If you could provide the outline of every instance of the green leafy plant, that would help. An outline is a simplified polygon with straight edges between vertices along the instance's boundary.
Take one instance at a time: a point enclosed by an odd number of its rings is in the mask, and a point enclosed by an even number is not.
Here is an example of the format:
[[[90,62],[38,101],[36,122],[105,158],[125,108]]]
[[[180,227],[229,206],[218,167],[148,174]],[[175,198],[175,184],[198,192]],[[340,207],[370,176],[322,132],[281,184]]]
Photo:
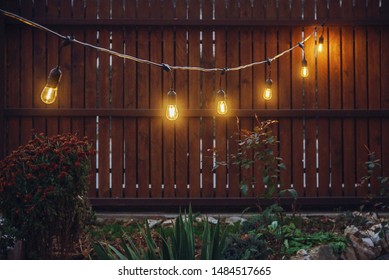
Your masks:
[[[240,235],[236,234],[227,238],[226,247],[224,254],[224,259],[231,260],[267,260],[271,251],[267,244],[265,240],[254,234],[244,234]]]
[[[90,213],[90,209],[87,197],[88,183],[90,172],[90,158],[94,151],[87,138],[80,140],[76,135],[70,134],[59,135],[50,137],[41,134],[36,136],[26,145],[20,147],[0,162],[0,209],[7,224],[15,228],[17,238],[24,241],[27,258],[54,258],[54,248],[59,248],[61,257],[66,258],[83,228],[84,223]]]

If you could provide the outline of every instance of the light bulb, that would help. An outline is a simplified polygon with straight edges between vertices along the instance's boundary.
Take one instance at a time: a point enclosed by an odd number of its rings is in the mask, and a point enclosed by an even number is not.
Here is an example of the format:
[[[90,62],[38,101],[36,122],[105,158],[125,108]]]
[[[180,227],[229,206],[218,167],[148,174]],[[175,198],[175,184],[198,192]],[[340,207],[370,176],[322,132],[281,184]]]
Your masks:
[[[319,39],[318,48],[318,52],[322,52],[323,50],[323,48],[324,38],[322,34]]]
[[[309,73],[306,58],[305,60],[305,56],[302,61],[301,76],[304,78],[308,77]]]
[[[267,79],[265,83],[265,88],[263,94],[263,98],[266,100],[271,100],[272,96],[272,81],[271,79]]]
[[[218,114],[223,115],[227,113],[228,111],[227,103],[226,99],[226,95],[225,92],[221,89],[220,89],[217,94],[217,112]]]
[[[57,66],[57,67],[51,70],[47,80],[47,82],[44,88],[41,93],[41,100],[46,104],[52,104],[55,100],[57,96],[58,89],[58,85],[62,74],[59,68],[59,66]]]
[[[167,103],[166,116],[168,120],[176,120],[178,117],[178,111],[176,103],[176,92],[172,90],[170,90],[167,95]]]

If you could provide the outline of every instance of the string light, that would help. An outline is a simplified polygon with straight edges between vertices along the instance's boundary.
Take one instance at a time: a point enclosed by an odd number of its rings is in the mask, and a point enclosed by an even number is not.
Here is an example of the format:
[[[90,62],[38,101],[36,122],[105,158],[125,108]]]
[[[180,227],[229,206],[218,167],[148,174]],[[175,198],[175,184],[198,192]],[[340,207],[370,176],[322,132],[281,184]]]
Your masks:
[[[267,60],[267,65],[269,69],[268,72],[268,76],[265,82],[265,87],[263,93],[263,98],[267,101],[271,100],[272,96],[272,85],[273,83],[271,77],[271,60],[269,57]]]
[[[217,93],[217,113],[221,115],[223,115],[227,114],[228,110],[226,97],[226,93],[225,92],[222,88],[222,77],[225,73],[227,70],[227,68],[226,68],[221,72],[220,76],[219,85],[219,90]]]
[[[58,85],[60,81],[62,74],[61,69],[60,71],[59,65],[51,70],[47,80],[47,82],[41,93],[41,100],[46,104],[53,104],[57,96],[58,89]]]
[[[162,69],[167,72],[171,74],[170,75],[171,84],[169,92],[167,94],[167,99],[166,116],[168,120],[176,120],[178,117],[177,98],[177,94],[174,90],[174,80],[173,75],[171,71],[171,67],[167,64],[162,64]]]
[[[6,16],[19,21],[25,24],[52,34],[60,38],[65,40],[63,46],[69,44],[70,42],[74,43],[116,56],[137,62],[159,67],[166,71],[170,72],[172,70],[183,70],[209,72],[215,72],[219,71],[223,74],[228,71],[236,71],[262,64],[275,60],[299,47],[303,47],[305,42],[309,40],[317,31],[317,27],[307,36],[297,44],[288,49],[287,49],[271,58],[263,61],[257,61],[247,64],[228,68],[206,68],[194,66],[170,66],[165,64],[139,58],[104,48],[80,41],[74,38],[69,39],[69,37],[62,35],[39,24],[15,14],[0,9],[0,12]],[[57,67],[51,70],[45,87],[41,94],[41,100],[47,104],[50,104],[54,102],[58,91],[58,86],[61,76],[59,62]],[[172,86],[167,94],[168,106],[166,113],[168,119],[173,120],[178,118],[178,111],[176,101],[177,95]],[[218,100],[218,106],[217,110],[219,114],[227,113],[226,93],[220,88],[217,94]],[[264,100],[270,100],[272,96],[272,81],[269,77],[266,81],[263,96]],[[301,74],[302,77],[307,77],[309,73],[305,57],[304,48],[303,50],[303,56]],[[323,47],[324,38],[322,33],[319,39],[318,51],[321,52]],[[325,22],[321,26],[323,29]]]

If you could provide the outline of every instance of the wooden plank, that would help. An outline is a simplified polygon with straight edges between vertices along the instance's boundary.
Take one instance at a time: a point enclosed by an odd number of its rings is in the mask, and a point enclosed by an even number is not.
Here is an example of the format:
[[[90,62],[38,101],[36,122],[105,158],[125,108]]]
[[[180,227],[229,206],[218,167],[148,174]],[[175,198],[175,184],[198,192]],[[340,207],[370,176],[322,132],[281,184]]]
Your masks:
[[[353,41],[353,29],[349,27],[344,27],[342,30],[342,99],[342,108],[347,109],[354,109],[355,96],[354,95],[355,91],[354,84],[354,66]],[[344,192],[345,196],[351,196],[355,195],[355,122],[351,119],[345,119],[343,122],[343,174]]]
[[[330,109],[341,109],[341,47],[341,37],[340,28],[336,27],[331,27],[329,30],[328,44],[329,48],[329,57],[331,58],[329,61],[329,77],[330,83],[329,87],[330,105]],[[331,196],[340,196],[343,194],[342,183],[342,163],[343,159],[342,146],[342,123],[340,119],[330,119],[330,159],[331,167],[330,165],[331,175]],[[339,2],[332,0],[330,4],[329,14],[331,18],[340,16],[340,11]]]
[[[16,26],[12,28],[7,28],[5,36],[8,39],[5,41],[6,45],[6,91],[4,91],[5,106],[9,108],[16,108],[20,107],[20,75],[21,67],[19,58],[21,49],[20,34],[20,27]],[[6,143],[6,154],[9,154],[19,146],[20,142],[20,118],[16,116],[7,120],[7,128],[5,132],[7,136]],[[17,13],[19,9],[18,4],[14,2],[8,4],[7,10]]]
[[[46,76],[48,76],[49,72],[58,65],[58,57],[59,39],[54,36],[47,36],[47,47],[46,52],[47,56],[46,69]],[[54,117],[46,118],[47,126],[47,135],[51,136],[58,134],[58,118]],[[47,18],[58,19],[59,16],[58,11],[58,3],[53,1],[47,2]],[[58,96],[55,101],[51,104],[45,107],[52,108],[58,108]],[[61,94],[61,91],[59,89],[58,94]],[[68,94],[67,92],[63,94]]]
[[[34,51],[34,68],[33,72],[34,74],[33,81],[34,79],[33,104],[34,108],[44,108],[45,104],[41,101],[40,94],[46,83],[47,78],[46,71],[46,67],[41,66],[46,64],[41,62],[46,62],[46,33],[39,30],[34,30],[34,43],[33,47]],[[45,118],[39,117],[35,117],[33,121],[34,129],[36,133],[46,133],[46,122]],[[39,1],[34,3],[34,19],[45,18],[45,3]]]
[[[389,30],[386,28],[382,28],[381,31],[381,73],[380,77],[381,81],[381,109],[389,109],[389,71],[386,66],[389,62],[389,57],[388,53],[389,45]],[[383,176],[388,176],[389,170],[389,145],[386,143],[389,143],[389,130],[387,129],[389,126],[389,118],[387,117],[382,119],[382,170]]]
[[[368,89],[368,105],[369,109],[379,109],[381,105],[380,102],[381,98],[380,75],[380,67],[376,67],[380,64],[380,44],[376,44],[380,41],[380,29],[372,27],[367,29],[367,51],[369,55],[367,57]],[[369,141],[368,148],[369,146],[370,151],[374,152],[377,158],[382,159],[381,150],[381,130],[382,132],[381,121],[379,118],[370,118],[368,123],[369,129],[368,133]],[[378,18],[379,12],[378,0],[374,1],[369,1],[368,5],[368,17]],[[371,181],[370,193],[373,195],[379,195],[380,189],[380,182],[373,178]]]
[[[165,117],[163,120],[163,148],[164,156],[163,154],[164,164],[164,197],[171,197],[175,196],[175,151],[175,121],[170,121]],[[168,27],[163,30],[163,62],[172,65],[174,64],[174,31]],[[171,81],[171,75],[175,76],[175,72],[169,73],[165,72],[163,76],[163,85],[166,93],[172,88]],[[172,2],[168,1],[164,2],[163,15],[166,18],[172,17],[174,13]],[[180,104],[181,100],[180,93],[177,93],[177,104]],[[173,85],[173,89],[175,89],[175,85]],[[180,113],[180,108],[177,109]],[[165,96],[165,103],[166,101],[166,94]],[[164,108],[166,108],[165,104]]]
[[[111,134],[112,142],[112,197],[123,197],[123,192],[124,176],[123,172],[124,168],[124,145],[123,118],[114,118],[111,120],[112,126],[112,136]],[[123,72],[124,60],[113,55],[112,60],[112,108],[123,108],[124,94],[123,88],[124,80]],[[112,30],[112,49],[117,52],[124,53],[124,30],[119,27]],[[124,18],[123,2],[112,2],[112,17],[117,18]]]
[[[96,62],[97,54],[96,50],[92,49],[85,50],[85,109],[96,109],[96,102],[97,98],[96,93],[97,87],[96,89],[97,67]],[[85,122],[85,134],[89,139],[90,141],[94,141],[93,145],[96,150],[96,142],[97,138],[96,131],[96,116],[84,118]],[[88,193],[89,197],[97,197],[96,178],[96,156],[94,155],[91,160],[91,164],[92,174],[90,178],[90,185]],[[96,18],[97,10],[96,0],[86,0],[85,14],[86,18]],[[96,28],[90,27],[85,29],[85,41],[91,44],[96,44]]]
[[[341,17],[340,0],[329,0],[329,19],[337,19],[341,18]]]
[[[189,193],[189,197],[200,197],[200,118],[191,118],[189,121],[189,168],[190,172],[189,177],[189,182],[190,186]],[[194,109],[200,109],[200,94],[199,96],[200,88],[200,73],[196,71],[189,71],[189,108]],[[200,43],[199,28],[191,28],[188,35],[189,39],[188,47],[189,55],[189,65],[200,65]],[[188,17],[191,19],[195,19],[199,18],[200,4],[200,0],[193,0],[188,3]]]
[[[124,134],[125,158],[124,162],[125,168],[125,185],[124,196],[133,198],[137,196],[137,191],[136,187],[137,181],[137,151],[136,153],[137,142],[136,119],[132,117],[127,117],[124,121]],[[126,60],[124,64],[124,107],[134,109],[136,108],[137,79],[136,70],[137,64],[133,61]],[[136,41],[137,31],[132,28],[125,28],[125,43],[126,53],[129,54],[136,55],[136,51],[137,45]],[[136,0],[125,0],[125,12],[126,18],[131,19],[136,18]]]
[[[149,151],[150,139],[150,122],[148,118],[137,118],[137,155],[138,197],[149,197],[149,179],[150,155]],[[145,64],[137,64],[137,79],[138,83],[137,100],[137,108],[143,109],[145,108],[149,108],[149,83],[147,82],[150,76],[149,66]],[[143,28],[138,30],[138,56],[144,59],[149,59],[149,36],[148,29]]]
[[[99,197],[111,197],[110,167],[110,121],[109,117],[99,117],[98,124],[98,181],[98,193]],[[110,107],[110,89],[109,78],[110,58],[108,54],[99,52],[98,57],[99,64],[98,69],[98,106],[101,107],[106,108]],[[99,30],[99,46],[110,49],[110,32],[108,28],[101,27]],[[109,18],[110,3],[99,1],[99,17],[104,18]]]
[[[292,179],[293,187],[296,191],[299,197],[305,197],[304,190],[303,173],[304,175],[303,162],[304,157],[303,154],[303,121],[300,119],[292,119],[292,162],[293,166]],[[302,86],[302,81],[300,73],[301,71],[301,50],[296,50],[292,52],[292,73],[291,77],[292,83],[292,109],[303,109]],[[292,43],[293,45],[300,41],[301,41],[302,28],[292,28]]]
[[[281,188],[290,188],[292,184],[292,172],[293,168],[292,161],[292,119],[279,119],[279,131],[280,151],[280,155],[286,167],[286,170],[281,170],[280,178]],[[279,109],[291,109],[292,104],[291,87],[291,70],[290,66],[291,58],[291,54],[289,53],[281,57],[278,61],[279,66],[278,69],[278,75],[277,79],[279,88],[278,91]],[[279,52],[291,48],[291,32],[290,28],[284,28],[279,30]],[[286,12],[289,10],[285,10],[279,16],[287,16]]]
[[[213,148],[213,118],[202,118],[201,126],[202,136],[201,134],[202,146],[202,156],[201,160],[202,166],[202,197],[211,197],[214,195],[213,176],[213,159],[208,150]],[[202,104],[202,108],[207,109],[215,108],[213,95],[214,93],[214,72],[209,73],[202,73],[200,74],[202,82],[202,92],[201,96]],[[202,67],[207,68],[213,68],[213,28],[204,28],[202,32]],[[204,19],[212,19],[212,1],[205,1],[202,6],[202,15]]]
[[[316,4],[317,14],[317,18],[319,22],[323,22],[329,18],[329,10],[327,4],[328,1],[317,1]]]
[[[253,98],[252,67],[240,70],[240,78],[239,82],[240,90],[239,94],[240,104],[240,108],[245,109],[251,109],[253,106]],[[240,43],[239,47],[240,57],[239,64],[242,65],[248,64],[253,61],[252,52],[252,43],[253,41],[251,28],[240,28]],[[252,182],[254,174],[254,167],[248,168],[242,168],[241,171],[242,180],[245,180],[248,185],[248,196],[255,196]],[[240,17],[242,20],[252,18],[251,1],[241,1],[240,6]],[[244,118],[240,119],[241,129],[252,131],[253,129],[253,116],[248,118]],[[248,158],[252,160],[253,156],[252,151],[248,151]]]
[[[305,192],[307,197],[313,197],[317,196],[317,171],[316,148],[316,133],[317,121],[314,119],[305,119],[305,168],[306,186]],[[316,109],[316,82],[315,47],[314,40],[309,40],[304,44],[305,56],[308,64],[309,72],[310,72],[308,77],[304,79],[304,101],[306,109]],[[305,34],[309,34],[312,29],[304,29]],[[312,7],[306,6],[310,3],[306,3],[305,6],[310,11]]]
[[[368,94],[367,81],[368,77],[367,66],[367,31],[365,27],[356,27],[354,30],[355,37],[354,46],[355,54],[354,58],[355,70],[355,92],[355,105],[356,109],[368,109]],[[355,122],[356,154],[356,182],[359,182],[362,177],[366,175],[366,171],[364,163],[368,160],[368,154],[365,146],[368,145],[368,119],[357,119]],[[357,188],[357,196],[366,196],[369,191],[367,184],[365,186]],[[366,8],[362,6],[358,8],[366,11]]]
[[[162,142],[162,119],[158,117],[150,119],[150,155],[151,159],[150,163],[151,183],[151,197],[162,197],[163,165],[163,157],[162,153],[163,149]],[[162,85],[162,72],[160,68],[154,67],[150,67],[150,77],[152,77],[150,85],[150,108],[155,109],[162,109],[162,102],[163,98],[166,93]],[[150,30],[150,59],[153,61],[162,61],[162,55],[161,51],[162,41],[162,30],[159,28],[154,28]],[[150,10],[150,18],[161,18],[161,2],[158,0],[151,1]]]
[[[318,119],[318,147],[319,167],[318,196],[330,196],[330,155],[329,151],[331,150],[330,143],[330,123],[328,119]],[[317,80],[318,86],[317,101],[319,109],[328,109],[329,107],[330,94],[329,90],[330,82],[328,73],[329,67],[329,39],[328,28],[324,28],[323,30],[319,30],[318,34],[324,34],[323,52],[317,53],[317,71],[318,75]]]
[[[71,78],[72,76],[71,91],[67,94],[71,95],[71,106],[74,108],[84,108],[85,90],[85,48],[78,44],[73,44],[67,48],[71,48]],[[72,132],[76,133],[82,137],[84,134],[84,118],[73,118],[71,123],[72,127]],[[84,3],[81,1],[75,1],[73,7],[73,18],[82,20],[84,17]],[[74,37],[81,41],[85,41],[85,35],[83,29],[77,29],[72,31]]]
[[[188,155],[189,151],[189,136],[188,131],[189,127],[188,118],[180,117],[176,122],[176,197],[187,197],[188,195],[189,161]],[[175,40],[175,55],[176,59],[175,63],[178,65],[188,65],[187,31],[183,28],[176,29]],[[181,110],[188,108],[188,71],[176,71],[176,88],[177,92],[180,96],[180,101],[179,105]],[[180,19],[186,18],[187,10],[187,5],[186,1],[178,1],[176,8],[176,17]]]
[[[58,90],[62,93],[58,97],[59,108],[71,108],[71,45],[62,49],[61,54],[61,66],[62,76]],[[60,5],[61,9],[60,18],[71,18],[72,11],[71,2],[70,0],[61,0]],[[59,123],[59,133],[69,133],[71,130],[71,119],[67,117],[61,117]],[[71,29],[67,28],[61,28],[59,32],[66,35],[71,35]]]
[[[227,148],[227,117],[221,116],[216,118],[216,162],[226,162],[228,153]],[[223,28],[217,28],[215,31],[215,67],[222,68],[226,67],[227,63],[226,50],[226,30]],[[227,167],[222,165],[216,168],[216,182],[215,197],[227,197]],[[222,19],[226,17],[226,4],[224,0],[216,0],[215,5],[215,18]],[[222,84],[221,86],[223,90],[226,90],[226,74],[224,74],[222,78]],[[230,106],[229,101],[228,92],[226,92],[227,96],[227,106]],[[216,86],[216,91],[220,90],[219,89],[217,84]],[[217,74],[221,76],[221,73]],[[216,80],[218,77],[216,75]]]
[[[264,86],[266,78],[265,69],[266,65],[257,65],[253,67],[253,108],[263,110],[266,108],[266,102],[263,98],[263,94]],[[261,61],[266,60],[265,46],[265,28],[253,28],[253,61]],[[262,163],[257,161],[254,165],[254,193],[258,196],[263,196],[265,193],[265,187],[263,183],[263,169],[264,167]],[[253,4],[253,18],[261,19],[265,19],[265,7],[263,1],[255,1]],[[263,117],[261,114],[256,114],[261,122]],[[258,125],[255,120],[253,125]]]
[[[6,81],[7,74],[6,59],[6,49],[7,51],[5,40],[0,45],[0,92],[1,90],[0,99],[0,131],[5,131],[6,125],[4,115],[4,110],[6,105],[5,103]],[[0,137],[0,161],[6,156],[6,133],[2,133]],[[4,19],[3,15],[0,19],[0,38],[6,38],[6,31],[5,33],[6,28]],[[0,8],[5,8],[5,3],[0,3]]]
[[[227,67],[236,67],[239,63],[239,28],[231,28],[227,30]],[[229,97],[229,102],[231,109],[240,109],[239,90],[239,74],[238,70],[233,72],[227,72],[226,79],[227,82],[226,87]],[[230,158],[228,170],[228,197],[239,197],[241,193],[240,190],[240,168],[236,165],[232,164],[233,159]],[[236,154],[238,150],[237,142],[238,138],[239,127],[238,118],[232,117],[227,120],[228,150],[230,155]],[[237,7],[237,1],[232,0],[228,2],[227,13],[227,18],[239,18],[239,10]]]

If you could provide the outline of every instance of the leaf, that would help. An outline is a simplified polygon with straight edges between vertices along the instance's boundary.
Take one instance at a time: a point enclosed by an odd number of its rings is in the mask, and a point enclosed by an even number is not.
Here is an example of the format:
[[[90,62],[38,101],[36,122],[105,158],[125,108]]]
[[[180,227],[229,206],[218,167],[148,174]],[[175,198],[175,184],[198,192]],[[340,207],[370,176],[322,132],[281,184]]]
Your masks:
[[[278,163],[278,167],[283,170],[286,170],[286,165],[284,163],[280,163],[279,165]]]
[[[240,187],[241,190],[243,195],[247,195],[248,191],[248,184],[244,182],[241,182]]]

